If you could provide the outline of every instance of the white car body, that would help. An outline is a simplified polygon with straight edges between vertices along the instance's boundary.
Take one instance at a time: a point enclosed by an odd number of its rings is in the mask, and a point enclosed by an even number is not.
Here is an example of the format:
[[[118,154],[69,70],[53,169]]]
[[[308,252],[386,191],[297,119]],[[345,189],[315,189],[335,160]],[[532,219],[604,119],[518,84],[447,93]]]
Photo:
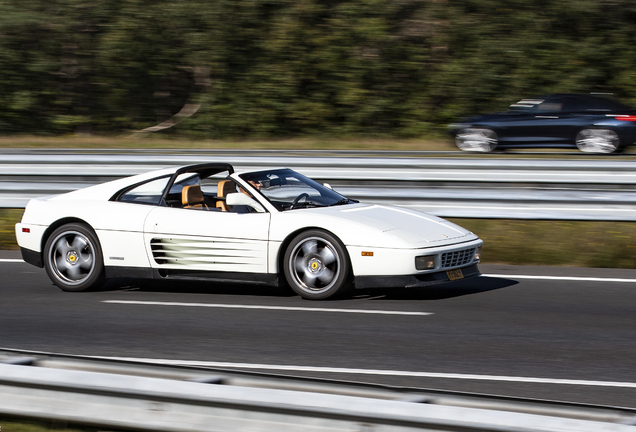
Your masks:
[[[121,191],[154,179],[173,177],[173,186],[177,184],[177,167],[117,180],[64,194],[34,199],[28,203],[21,222],[16,225],[16,236],[25,261],[41,267],[46,263],[45,244],[55,229],[69,223],[78,223],[86,226],[96,234],[100,249],[106,278],[126,276],[149,278],[173,277],[278,284],[283,271],[282,259],[292,238],[305,230],[324,231],[336,238],[345,247],[353,285],[357,288],[411,286],[431,284],[480,274],[477,267],[483,242],[474,234],[452,223],[430,215],[398,207],[352,203],[322,207],[294,208],[283,212],[238,173],[230,172],[229,178],[244,192],[249,192],[255,211],[248,213],[234,213],[227,211],[196,211],[186,208],[118,201],[113,199]],[[434,256],[434,267],[421,270],[416,270],[415,257]],[[241,193],[235,193],[227,202],[247,202]]]

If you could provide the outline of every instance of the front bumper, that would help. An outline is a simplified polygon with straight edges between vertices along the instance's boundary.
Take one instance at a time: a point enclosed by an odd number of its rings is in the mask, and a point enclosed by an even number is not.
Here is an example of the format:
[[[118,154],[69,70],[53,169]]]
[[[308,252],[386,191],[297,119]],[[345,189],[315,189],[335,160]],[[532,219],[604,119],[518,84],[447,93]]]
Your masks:
[[[426,286],[444,283],[451,281],[447,271],[439,271],[439,272],[409,275],[373,276],[356,276],[354,280],[354,285],[356,289],[378,288],[410,288]],[[476,263],[469,266],[461,268],[463,278],[455,279],[455,281],[478,276],[481,274]]]

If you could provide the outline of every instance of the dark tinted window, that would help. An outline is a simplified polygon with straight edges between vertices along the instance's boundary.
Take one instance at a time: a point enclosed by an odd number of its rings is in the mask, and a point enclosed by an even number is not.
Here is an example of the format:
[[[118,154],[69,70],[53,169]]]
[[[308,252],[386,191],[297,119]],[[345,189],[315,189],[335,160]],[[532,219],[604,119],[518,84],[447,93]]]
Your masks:
[[[569,112],[584,111],[586,108],[586,104],[582,101],[578,99],[574,98],[568,98],[564,99],[563,107],[563,111],[565,112]]]
[[[584,101],[586,111],[587,110],[617,111],[629,109],[627,107],[619,102],[613,100],[607,99],[600,97],[590,97],[588,100]]]
[[[536,106],[536,111],[540,113],[553,112],[559,112],[563,110],[564,105],[563,100],[547,100],[540,104]]]

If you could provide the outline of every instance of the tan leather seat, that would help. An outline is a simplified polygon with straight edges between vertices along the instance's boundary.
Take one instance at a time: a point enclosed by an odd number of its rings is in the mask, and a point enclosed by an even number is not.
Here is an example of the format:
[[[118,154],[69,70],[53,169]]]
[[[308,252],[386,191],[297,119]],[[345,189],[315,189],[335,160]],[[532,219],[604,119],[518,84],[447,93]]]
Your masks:
[[[223,199],[216,202],[216,207],[221,209],[223,211],[231,211],[231,206],[227,206],[224,200],[228,194],[232,193],[236,193],[236,186],[233,181],[229,180],[223,180],[219,182],[217,188],[217,198]]]
[[[182,202],[183,208],[187,208],[208,209],[208,206],[204,202],[204,196],[201,189],[199,185],[191,185],[183,187],[182,192]]]

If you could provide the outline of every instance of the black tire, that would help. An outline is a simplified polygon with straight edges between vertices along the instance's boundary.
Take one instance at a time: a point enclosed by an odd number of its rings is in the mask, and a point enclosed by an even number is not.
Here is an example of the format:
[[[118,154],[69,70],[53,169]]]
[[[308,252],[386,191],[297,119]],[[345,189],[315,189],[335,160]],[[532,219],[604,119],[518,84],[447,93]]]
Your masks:
[[[76,292],[98,287],[104,280],[104,272],[103,257],[99,240],[91,228],[86,225],[77,223],[72,223],[61,226],[50,235],[44,247],[44,266],[49,277],[54,284],[65,291]]]
[[[322,230],[310,230],[298,234],[290,243],[286,250],[283,263],[286,280],[292,289],[303,298],[312,300],[325,299],[338,295],[344,295],[349,291],[352,285],[350,279],[351,267],[347,253],[343,245],[336,237]]]
[[[456,134],[455,139],[456,146],[462,151],[477,152],[492,152],[497,148],[498,142],[498,138],[496,132],[490,129],[477,127],[473,128],[468,128],[462,129]]]
[[[620,137],[616,132],[610,129],[595,129],[589,128],[579,131],[575,139],[575,143],[578,149],[583,152],[601,154],[606,153],[619,153],[623,151],[623,149],[620,144]]]

